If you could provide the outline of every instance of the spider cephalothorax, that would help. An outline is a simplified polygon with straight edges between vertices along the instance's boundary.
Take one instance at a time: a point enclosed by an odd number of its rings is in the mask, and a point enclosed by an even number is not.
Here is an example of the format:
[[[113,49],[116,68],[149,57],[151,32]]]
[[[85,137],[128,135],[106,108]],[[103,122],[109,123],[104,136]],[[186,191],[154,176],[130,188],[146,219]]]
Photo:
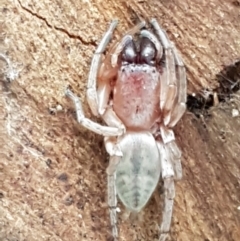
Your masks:
[[[154,123],[159,119],[160,115],[159,103],[160,101],[159,95],[160,89],[160,74],[157,59],[158,57],[158,62],[161,56],[162,49],[157,50],[151,41],[147,37],[140,38],[138,51],[133,40],[129,40],[121,53],[118,73],[117,76],[117,80],[113,89],[113,109],[126,127],[141,130],[150,130]]]
[[[176,144],[172,129],[181,118],[186,108],[186,75],[183,63],[174,46],[169,40],[165,32],[161,29],[156,20],[152,18],[151,23],[154,33],[144,28],[146,22],[142,22],[129,31],[120,41],[115,44],[106,56],[102,58],[103,53],[118,22],[113,21],[94,54],[89,76],[87,94],[88,103],[94,115],[100,115],[108,126],[103,126],[92,121],[85,117],[79,99],[68,89],[66,94],[75,102],[78,121],[87,128],[104,136],[106,150],[110,156],[110,162],[107,170],[108,178],[108,200],[113,237],[115,241],[118,239],[116,211],[117,201],[116,194],[126,207],[132,211],[139,212],[146,204],[155,189],[160,178],[163,180],[164,192],[164,205],[159,241],[165,241],[170,228],[174,198],[175,194],[174,180],[182,178],[181,160],[181,153]],[[135,40],[134,35],[140,33]]]

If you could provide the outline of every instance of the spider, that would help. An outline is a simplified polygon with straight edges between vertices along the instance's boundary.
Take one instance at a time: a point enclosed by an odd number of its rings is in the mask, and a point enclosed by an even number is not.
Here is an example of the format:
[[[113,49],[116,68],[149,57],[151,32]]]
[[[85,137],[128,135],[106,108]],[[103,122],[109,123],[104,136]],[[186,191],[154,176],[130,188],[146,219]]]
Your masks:
[[[105,147],[110,156],[109,165],[107,169],[108,183],[108,201],[113,240],[118,241],[117,216],[117,195],[127,209],[136,213],[142,210],[152,195],[160,179],[163,181],[164,195],[164,202],[162,214],[162,222],[160,226],[160,236],[159,241],[163,241],[167,239],[170,228],[175,194],[174,180],[178,180],[182,178],[181,153],[175,141],[174,133],[172,129],[184,114],[186,107],[186,74],[184,64],[175,47],[166,34],[159,25],[155,18],[150,21],[153,31],[147,30],[145,21],[141,22],[124,35],[122,39],[114,44],[109,53],[104,58],[103,54],[117,24],[117,20],[113,20],[97,48],[92,60],[87,87],[87,100],[92,112],[96,116],[100,115],[108,126],[104,126],[96,123],[85,117],[80,99],[67,88],[66,95],[72,100],[75,105],[78,122],[87,129],[104,136]]]

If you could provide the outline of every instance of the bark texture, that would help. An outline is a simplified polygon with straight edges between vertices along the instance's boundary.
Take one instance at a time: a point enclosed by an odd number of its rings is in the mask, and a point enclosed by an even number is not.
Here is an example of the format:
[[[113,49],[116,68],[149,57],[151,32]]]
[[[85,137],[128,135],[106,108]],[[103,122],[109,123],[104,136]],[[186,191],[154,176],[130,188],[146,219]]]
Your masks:
[[[156,17],[167,32],[183,57],[187,70],[189,94],[199,92],[202,88],[214,89],[219,85],[216,76],[224,66],[233,63],[240,55],[240,13],[239,1],[227,0],[188,0],[182,1],[152,0],[144,1],[82,0],[78,1],[68,0],[58,1],[38,0],[0,0],[0,51],[8,55],[19,75],[12,84],[5,83],[3,70],[6,64],[1,61],[0,120],[0,240],[17,241],[28,241],[111,240],[111,235],[106,196],[106,170],[108,163],[108,156],[104,150],[102,138],[81,127],[77,124],[72,103],[64,97],[64,91],[69,84],[85,103],[86,82],[93,52],[111,20],[117,18],[121,21],[113,39],[118,38],[141,18],[148,19]],[[170,236],[171,241],[240,241],[240,133],[240,117],[233,117],[232,113],[240,108],[239,100],[240,96],[237,92],[230,100],[217,105],[209,111],[208,118],[197,118],[188,111],[175,129],[177,141],[183,152],[182,162],[184,173],[183,179],[176,184],[176,197]],[[122,211],[119,215],[120,240],[125,241],[139,240],[152,241],[158,239],[158,226],[161,220],[161,197],[157,192],[142,213],[142,219],[134,222],[124,218],[124,208],[119,204]],[[86,104],[84,108],[87,116],[92,116]]]

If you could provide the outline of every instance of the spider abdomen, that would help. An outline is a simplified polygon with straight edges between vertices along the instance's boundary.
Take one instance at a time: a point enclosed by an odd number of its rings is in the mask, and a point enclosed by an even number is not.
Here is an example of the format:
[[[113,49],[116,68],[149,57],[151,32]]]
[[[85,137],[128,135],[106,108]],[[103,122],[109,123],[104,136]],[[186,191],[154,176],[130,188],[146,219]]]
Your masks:
[[[126,133],[121,139],[119,143],[123,156],[117,168],[116,173],[116,185],[117,193],[119,197],[123,203],[128,209],[132,211],[139,212],[146,204],[150,198],[152,194],[155,189],[160,177],[160,161],[159,152],[155,141],[153,137],[150,133],[146,132],[138,133]]]
[[[113,108],[116,113],[125,125],[127,127],[131,128],[135,128],[145,130],[149,130],[158,118],[160,113],[159,108],[159,96],[160,86],[159,73],[156,68],[148,65],[138,65],[132,64],[130,65],[122,66],[117,79],[114,89],[113,104]]]

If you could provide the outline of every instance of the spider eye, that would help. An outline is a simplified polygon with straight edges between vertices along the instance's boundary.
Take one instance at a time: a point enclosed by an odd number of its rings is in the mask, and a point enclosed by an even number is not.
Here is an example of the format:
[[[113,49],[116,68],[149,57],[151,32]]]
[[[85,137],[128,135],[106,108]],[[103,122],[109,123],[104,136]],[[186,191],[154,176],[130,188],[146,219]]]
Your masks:
[[[136,47],[133,41],[132,41],[126,45],[122,52],[122,61],[126,63],[135,63],[137,59],[137,52]]]
[[[141,39],[140,48],[140,63],[144,63],[150,65],[154,65],[156,57],[156,49],[154,45],[148,38],[144,37]]]

